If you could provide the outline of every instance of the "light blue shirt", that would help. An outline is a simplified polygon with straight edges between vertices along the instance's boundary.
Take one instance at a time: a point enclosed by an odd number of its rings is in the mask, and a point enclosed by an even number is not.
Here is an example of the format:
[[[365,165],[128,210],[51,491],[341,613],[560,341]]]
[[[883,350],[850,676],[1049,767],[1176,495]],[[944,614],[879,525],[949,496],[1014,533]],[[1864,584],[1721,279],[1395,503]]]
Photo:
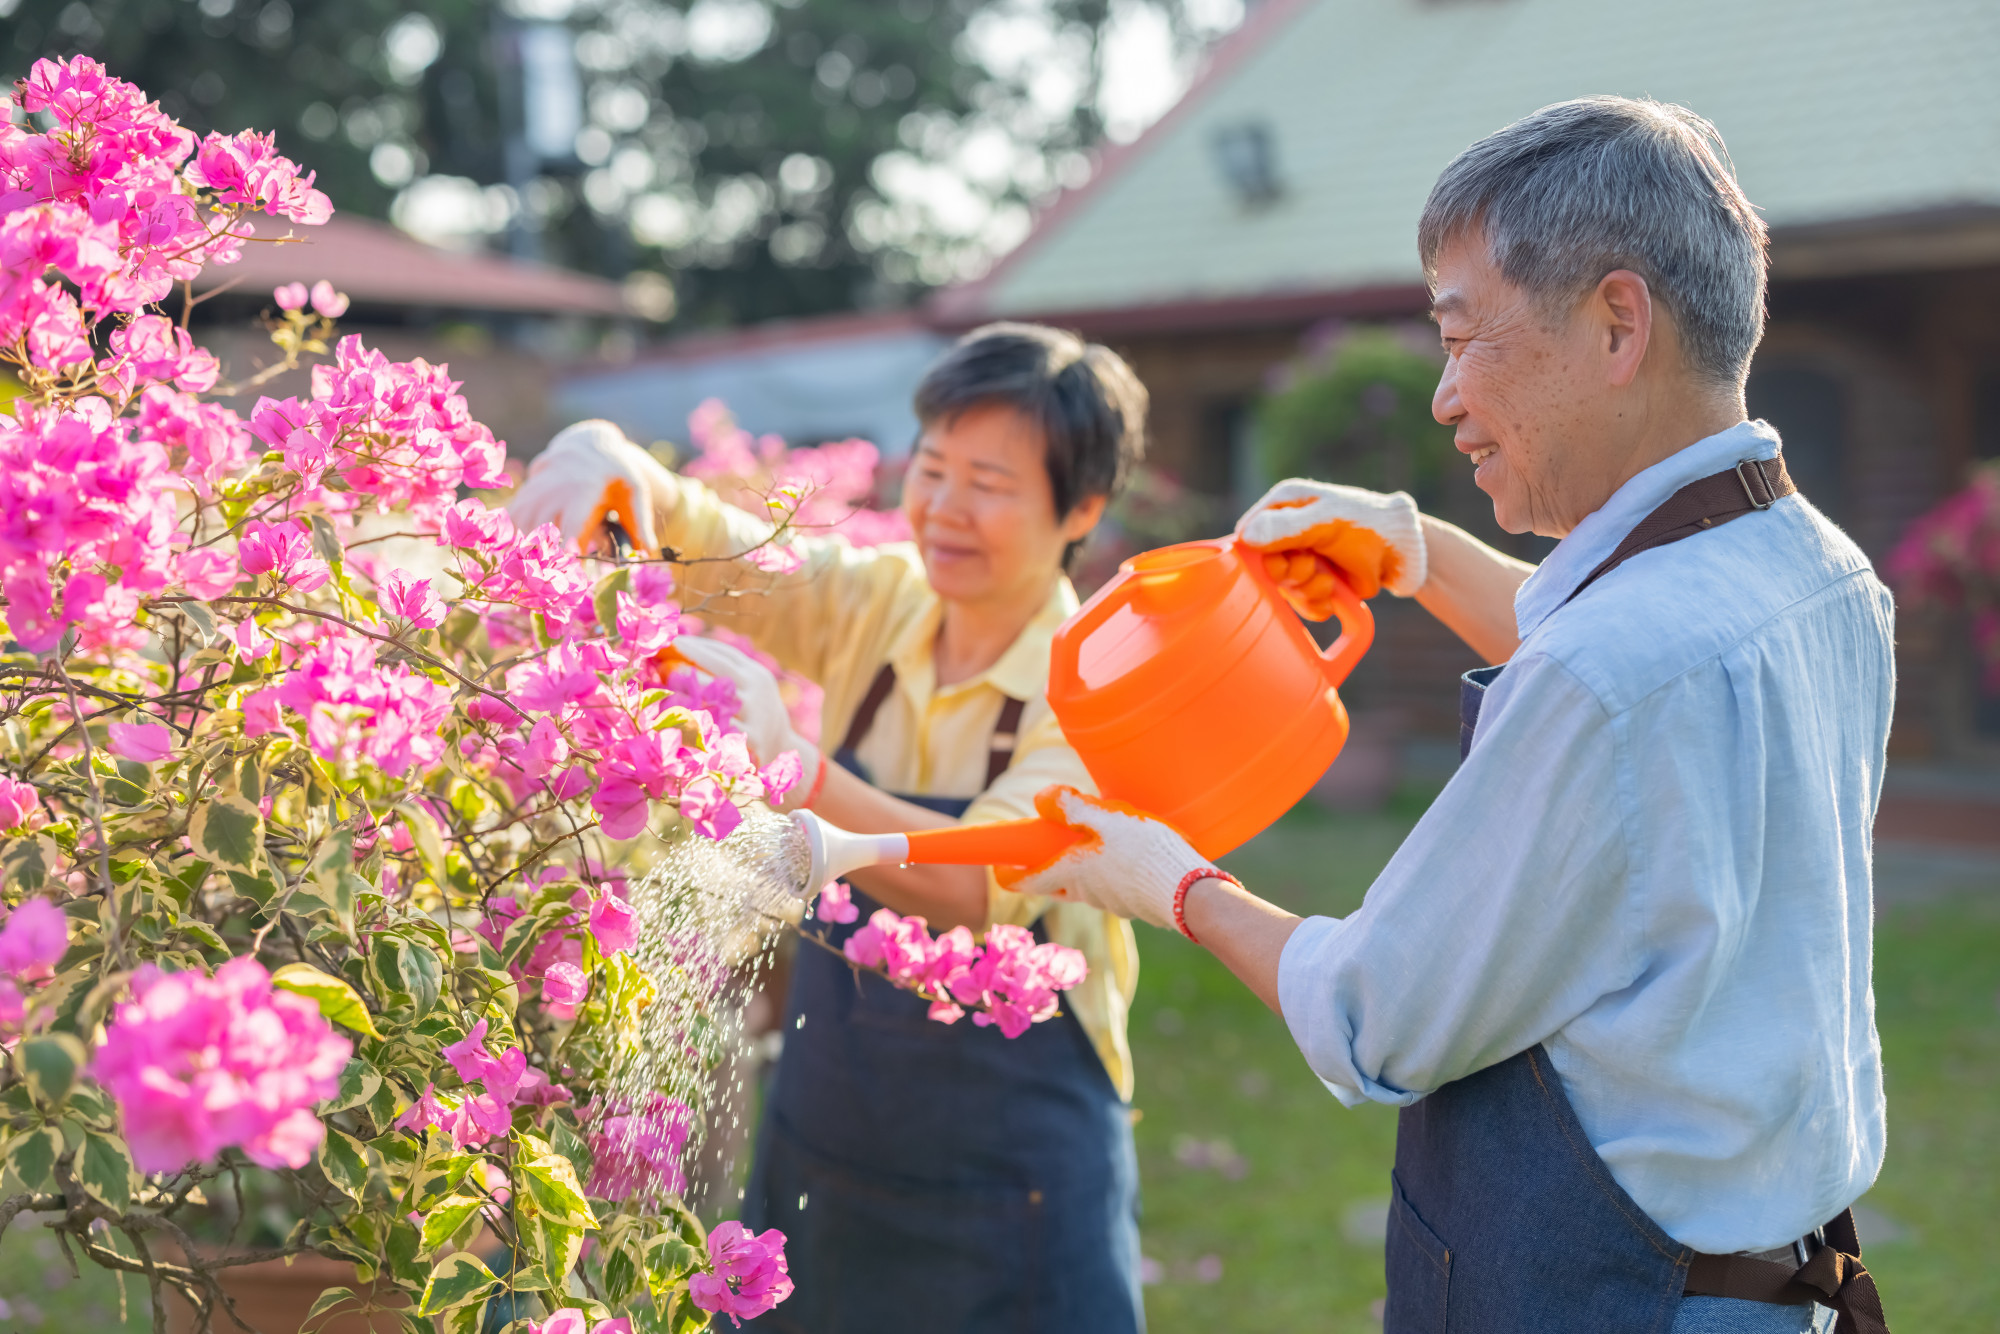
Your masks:
[[[1283,1015],[1312,1067],[1341,1101],[1410,1104],[1427,1092],[1544,1042],[1585,1131],[1617,1181],[1678,1242],[1715,1254],[1778,1247],[1834,1217],[1872,1184],[1884,1151],[1884,1099],[1871,984],[1871,842],[1894,690],[1891,599],[1854,543],[1799,496],[1631,559],[1564,606],[1564,600],[1642,519],[1684,484],[1779,449],[1769,425],[1748,422],[1698,442],[1631,479],[1571,533],[1520,588],[1515,603],[1522,644],[1485,698],[1472,752],[1350,917],[1307,919],[1285,945],[1278,978]]]

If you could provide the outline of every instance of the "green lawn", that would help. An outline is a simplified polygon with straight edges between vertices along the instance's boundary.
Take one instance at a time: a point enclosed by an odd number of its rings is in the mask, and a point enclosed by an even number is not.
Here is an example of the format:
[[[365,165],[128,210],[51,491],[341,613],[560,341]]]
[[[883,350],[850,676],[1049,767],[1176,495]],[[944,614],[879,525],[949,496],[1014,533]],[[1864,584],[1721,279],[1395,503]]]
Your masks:
[[[1282,1025],[1204,952],[1164,932],[1145,930],[1142,981],[1132,1029],[1138,1065],[1139,1144],[1145,1196],[1144,1247],[1161,1274],[1147,1292],[1154,1334],[1365,1332],[1377,1328],[1372,1309],[1383,1293],[1379,1234],[1395,1127],[1391,1109],[1343,1110],[1306,1070]],[[2000,1213],[2000,893],[1991,889],[1888,910],[1879,931],[1876,980],[1891,1099],[1891,1142],[1887,1166],[1867,1204],[1900,1225],[1904,1239],[1868,1247],[1896,1327],[1931,1334],[1985,1334],[2000,1321],[2000,1272],[1984,1253]],[[1350,911],[1415,818],[1418,802],[1380,816],[1334,816],[1302,808],[1230,860],[1229,867],[1259,891],[1301,912]],[[72,1282],[44,1232],[16,1224],[0,1242],[0,1294],[15,1310],[0,1332],[116,1329],[116,1288],[100,1273]],[[146,1328],[145,1298],[135,1287],[128,1329]]]
[[[1378,1328],[1371,1308],[1384,1294],[1378,1224],[1387,1196],[1394,1132],[1392,1109],[1344,1110],[1302,1063],[1282,1024],[1203,951],[1166,933],[1142,930],[1143,968],[1133,1023],[1146,1252],[1163,1274],[1147,1291],[1153,1334],[1283,1334],[1287,1331],[1369,1331]],[[1901,1226],[1903,1240],[1865,1245],[1894,1325],[1926,1334],[1984,1334],[2000,1326],[2000,1273],[1984,1252],[2000,1217],[2000,886],[1887,911],[1879,930],[1876,984],[1890,1098],[1890,1147],[1884,1173],[1866,1203]],[[1351,910],[1415,817],[1412,808],[1379,816],[1338,816],[1301,808],[1227,862],[1248,885],[1297,912],[1338,914]]]

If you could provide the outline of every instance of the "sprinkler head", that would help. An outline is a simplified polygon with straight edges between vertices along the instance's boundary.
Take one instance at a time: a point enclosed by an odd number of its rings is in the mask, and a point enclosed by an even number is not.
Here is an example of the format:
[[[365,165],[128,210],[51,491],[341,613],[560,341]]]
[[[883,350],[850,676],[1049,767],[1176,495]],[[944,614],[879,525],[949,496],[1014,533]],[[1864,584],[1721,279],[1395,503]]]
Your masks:
[[[808,811],[800,811],[792,815],[810,850],[810,864],[805,881],[795,891],[801,898],[812,895],[829,882],[863,867],[903,863],[909,858],[909,841],[906,835],[898,833],[870,835],[853,833],[830,824]]]

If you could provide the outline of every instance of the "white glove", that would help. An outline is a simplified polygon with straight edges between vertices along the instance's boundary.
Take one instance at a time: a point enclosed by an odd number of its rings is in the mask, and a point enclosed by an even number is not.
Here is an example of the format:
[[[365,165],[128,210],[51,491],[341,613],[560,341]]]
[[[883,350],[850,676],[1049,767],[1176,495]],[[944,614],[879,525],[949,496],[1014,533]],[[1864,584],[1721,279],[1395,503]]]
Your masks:
[[[1303,479],[1289,479],[1276,485],[1238,520],[1237,535],[1246,545],[1266,553],[1266,567],[1304,614],[1323,620],[1332,610],[1324,587],[1336,570],[1361,598],[1372,597],[1382,586],[1398,596],[1414,596],[1427,579],[1427,554],[1417,506],[1407,492],[1385,493]],[[1321,569],[1314,556],[1322,557],[1332,569]]]
[[[1166,823],[1123,804],[1093,797],[1066,786],[1055,786],[1038,793],[1035,804],[1042,818],[1062,823],[1084,834],[1083,841],[1043,867],[1008,885],[1012,891],[1086,903],[1123,917],[1136,919],[1174,931],[1173,899],[1183,879],[1191,872],[1212,866]]]
[[[650,557],[660,554],[659,527],[679,502],[676,477],[607,420],[587,420],[562,429],[531,463],[528,476],[506,507],[523,533],[548,522],[556,522],[564,537],[584,551],[604,545],[603,521],[614,510],[625,533]]]
[[[805,798],[822,761],[818,748],[798,734],[793,727],[776,678],[767,668],[736,648],[711,639],[685,635],[676,639],[671,648],[708,675],[733,682],[741,704],[736,723],[748,740],[753,756],[760,765],[767,765],[784,751],[797,751],[802,765],[802,781],[788,796],[796,801]]]

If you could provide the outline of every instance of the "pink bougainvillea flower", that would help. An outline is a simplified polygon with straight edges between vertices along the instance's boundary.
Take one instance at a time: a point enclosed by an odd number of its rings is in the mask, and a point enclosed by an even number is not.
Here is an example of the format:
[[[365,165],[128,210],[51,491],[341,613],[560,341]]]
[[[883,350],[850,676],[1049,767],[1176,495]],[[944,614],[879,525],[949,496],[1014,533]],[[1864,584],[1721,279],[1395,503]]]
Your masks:
[[[174,558],[175,577],[188,594],[202,600],[219,597],[232,591],[239,577],[237,560],[228,553],[211,547],[202,547],[183,552]]]
[[[166,759],[173,750],[173,733],[165,724],[136,724],[114,723],[109,725],[109,750],[118,757],[142,763],[152,763]]]
[[[843,881],[833,881],[825,885],[820,892],[814,910],[814,916],[819,920],[834,924],[844,924],[856,921],[859,915],[858,908],[852,903],[850,887]]]
[[[38,790],[30,783],[9,778],[0,778],[0,830],[10,830],[39,823],[43,811]]]
[[[245,663],[254,662],[268,655],[276,646],[276,640],[265,634],[254,618],[247,618],[230,629],[229,637],[237,648],[240,657]]]
[[[688,1184],[681,1158],[691,1131],[693,1115],[687,1104],[656,1091],[637,1101],[618,1095],[585,1109],[585,1124],[591,1127],[592,1172],[587,1188],[589,1194],[615,1200],[650,1199],[664,1193],[681,1194]]]
[[[545,1320],[539,1323],[529,1322],[529,1334],[589,1334],[588,1320],[584,1312],[575,1308],[564,1308],[554,1312]]]
[[[712,1273],[699,1273],[689,1280],[689,1294],[695,1305],[712,1313],[729,1315],[733,1325],[766,1313],[790,1296],[794,1288],[783,1249],[785,1236],[775,1228],[755,1235],[734,1219],[719,1223],[710,1233],[707,1242]]]
[[[22,980],[34,980],[49,975],[66,950],[68,942],[67,919],[61,910],[45,899],[31,897],[13,910],[0,925],[0,973]]]
[[[578,965],[568,962],[559,962],[549,966],[542,976],[542,993],[551,1013],[562,1019],[574,1018],[577,1009],[589,995],[589,978]]]
[[[18,1034],[25,1025],[25,998],[16,984],[8,979],[0,977],[0,1035]]]
[[[329,319],[335,319],[345,314],[349,307],[349,299],[346,294],[337,292],[329,281],[322,279],[315,282],[310,293],[313,309],[320,315]]]
[[[326,561],[313,553],[311,534],[297,524],[287,523],[275,525],[253,520],[245,526],[238,544],[238,557],[243,570],[250,575],[269,574],[300,592],[310,592],[326,584],[331,579],[331,571]]]
[[[118,1101],[134,1161],[143,1172],[175,1171],[233,1144],[262,1166],[299,1168],[310,1161],[325,1132],[309,1108],[334,1094],[353,1046],[335,1033],[311,1000],[275,988],[262,965],[248,956],[227,962],[210,978],[194,972],[167,974],[146,964],[132,980],[133,999],[120,1005],[91,1064],[91,1073]]]
[[[272,298],[281,309],[289,311],[299,310],[308,303],[308,289],[304,283],[295,281],[275,287]]]
[[[378,599],[385,611],[409,621],[413,625],[426,628],[439,626],[447,610],[442,599],[434,590],[432,580],[418,577],[403,569],[397,568],[388,572],[377,586]]]
[[[607,892],[592,904],[589,914],[589,926],[601,952],[606,956],[630,950],[636,942],[638,933],[636,910],[616,893]]]
[[[251,693],[244,697],[241,704],[245,717],[245,731],[248,736],[257,736],[278,730],[283,726],[282,707],[277,690],[268,689]]]
[[[790,574],[803,567],[804,555],[797,547],[772,543],[757,547],[746,554],[745,560],[757,569],[774,574]]]
[[[705,775],[688,783],[682,793],[680,811],[695,830],[705,837],[719,841],[727,837],[742,822],[742,814],[721,784],[711,777]]]

